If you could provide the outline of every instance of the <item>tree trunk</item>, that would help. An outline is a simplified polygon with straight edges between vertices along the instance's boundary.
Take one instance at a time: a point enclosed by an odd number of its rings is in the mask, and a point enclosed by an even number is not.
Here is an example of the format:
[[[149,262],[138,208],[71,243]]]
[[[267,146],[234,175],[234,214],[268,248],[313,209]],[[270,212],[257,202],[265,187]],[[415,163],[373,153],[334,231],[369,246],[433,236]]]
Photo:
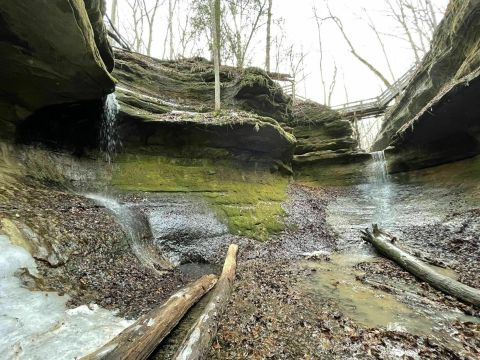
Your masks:
[[[221,109],[220,69],[220,42],[221,20],[221,13],[220,0],[213,0],[214,4],[213,9],[213,25],[214,32],[213,45],[214,69],[215,75],[215,111],[220,111]]]
[[[99,359],[112,360],[134,360],[147,359],[157,346],[170,332],[178,323],[189,309],[216,284],[217,280],[216,275],[206,275],[184,288],[172,296],[164,303],[141,317],[133,324],[122,332],[116,337],[95,352],[82,358],[82,360],[95,360]]]
[[[395,75],[394,75],[389,56],[388,56],[385,45],[378,30],[375,25],[375,24],[370,17],[368,13],[364,10],[367,17],[368,22],[369,26],[375,34],[376,37],[379,43],[386,62],[387,64],[388,69],[391,76],[392,81],[395,82]]]
[[[115,27],[116,25],[117,14],[117,10],[118,0],[112,0],[111,13],[111,17],[112,27]]]
[[[270,68],[271,62],[270,58],[271,48],[271,30],[272,14],[272,10],[273,0],[268,0],[267,22],[266,41],[266,52],[265,67],[267,72],[270,72]]]
[[[217,321],[225,309],[232,291],[233,283],[235,278],[236,266],[236,258],[238,249],[238,245],[232,244],[229,248],[221,276],[214,290],[212,298],[199,318],[192,327],[173,358],[177,360],[193,360],[204,359],[210,348],[213,340],[216,334],[218,325]]]
[[[170,57],[169,55],[170,60],[173,60],[175,56],[174,50],[173,37],[173,18],[176,5],[176,0],[173,0],[174,2],[172,6],[172,0],[169,0],[169,14],[168,23],[169,43],[169,47],[170,53],[169,51]]]
[[[438,23],[434,7],[431,0],[426,0],[427,7],[428,7],[430,12],[430,16],[432,23],[433,30],[437,29]]]
[[[320,79],[322,87],[323,93],[323,104],[327,106],[327,88],[324,73],[323,61],[324,57],[323,50],[323,45],[321,27],[322,23],[320,22],[322,21],[319,16],[318,16],[316,7],[314,5],[313,9],[314,15],[316,22],[318,35],[319,53],[319,61]]]
[[[371,233],[368,229],[363,232],[363,239],[370,243],[384,256],[394,261],[404,269],[412,274],[421,280],[426,282],[438,290],[455,297],[464,302],[480,308],[480,290],[468,286],[446,276],[440,274],[424,263],[413,256],[393,245],[393,237],[380,230],[375,224]]]

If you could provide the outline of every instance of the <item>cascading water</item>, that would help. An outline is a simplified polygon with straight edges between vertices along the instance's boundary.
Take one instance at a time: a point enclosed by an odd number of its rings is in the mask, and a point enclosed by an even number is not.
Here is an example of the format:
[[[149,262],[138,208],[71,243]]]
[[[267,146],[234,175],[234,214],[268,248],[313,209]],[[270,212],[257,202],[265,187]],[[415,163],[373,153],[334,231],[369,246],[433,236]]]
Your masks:
[[[151,233],[149,226],[148,221],[139,214],[126,205],[123,205],[114,199],[102,195],[94,194],[85,194],[86,197],[93,200],[98,204],[104,207],[113,213],[128,235],[130,246],[136,257],[147,267],[157,270],[157,268],[166,269],[172,268],[172,263],[159,253],[157,247],[150,243]]]
[[[373,163],[371,167],[371,171],[373,179],[378,183],[383,183],[387,182],[388,178],[387,162],[386,160],[384,151],[378,151],[376,152],[372,152],[371,154],[373,161]]]
[[[104,104],[103,109],[101,126],[100,131],[100,144],[101,150],[104,154],[107,162],[111,163],[116,152],[121,145],[118,133],[117,124],[117,116],[119,112],[120,108],[114,93],[107,95]]]

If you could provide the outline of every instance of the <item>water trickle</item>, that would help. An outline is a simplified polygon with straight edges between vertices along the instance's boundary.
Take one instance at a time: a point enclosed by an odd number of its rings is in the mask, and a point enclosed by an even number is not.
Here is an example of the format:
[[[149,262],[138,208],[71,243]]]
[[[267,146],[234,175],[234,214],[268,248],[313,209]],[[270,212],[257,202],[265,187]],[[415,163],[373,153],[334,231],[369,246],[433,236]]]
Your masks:
[[[120,108],[114,93],[107,95],[104,104],[103,109],[101,126],[100,131],[100,144],[101,150],[104,154],[105,158],[108,163],[111,163],[116,152],[121,145],[118,133],[117,124],[117,116],[119,112]]]
[[[154,270],[158,268],[164,269],[168,269],[172,268],[172,264],[163,255],[158,252],[158,248],[151,243],[152,237],[148,220],[139,213],[130,208],[127,204],[121,204],[116,200],[103,195],[95,194],[86,194],[85,196],[93,200],[98,204],[104,207],[113,213],[117,219],[118,223],[121,224],[127,234],[131,249],[135,255],[143,265]]]
[[[386,160],[384,151],[378,151],[376,152],[372,152],[371,154],[373,161],[371,168],[371,172],[372,176],[375,181],[375,182],[382,183],[386,182],[388,179],[387,161]]]

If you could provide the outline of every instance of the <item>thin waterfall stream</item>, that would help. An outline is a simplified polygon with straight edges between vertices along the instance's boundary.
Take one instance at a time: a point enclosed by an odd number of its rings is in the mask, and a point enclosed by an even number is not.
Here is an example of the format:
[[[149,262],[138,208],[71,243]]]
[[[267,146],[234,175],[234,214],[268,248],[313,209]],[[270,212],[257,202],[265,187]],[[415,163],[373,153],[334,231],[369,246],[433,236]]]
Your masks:
[[[385,157],[385,153],[382,149],[382,151],[372,152],[371,154],[373,161],[371,167],[371,171],[373,178],[377,182],[386,182],[388,179],[388,173],[387,162]]]
[[[104,207],[114,214],[117,220],[123,227],[127,235],[130,247],[135,255],[141,262],[145,266],[157,271],[161,270],[170,269],[173,267],[172,263],[161,254],[159,248],[153,244],[152,236],[148,220],[125,204],[121,204],[116,200],[105,195],[91,194],[84,195],[93,200],[98,204]]]
[[[105,159],[108,163],[112,163],[115,154],[121,146],[121,143],[118,132],[117,123],[118,114],[120,110],[120,106],[117,101],[115,93],[107,95],[104,102],[103,111],[101,118],[102,119],[100,129],[100,148],[104,155]]]

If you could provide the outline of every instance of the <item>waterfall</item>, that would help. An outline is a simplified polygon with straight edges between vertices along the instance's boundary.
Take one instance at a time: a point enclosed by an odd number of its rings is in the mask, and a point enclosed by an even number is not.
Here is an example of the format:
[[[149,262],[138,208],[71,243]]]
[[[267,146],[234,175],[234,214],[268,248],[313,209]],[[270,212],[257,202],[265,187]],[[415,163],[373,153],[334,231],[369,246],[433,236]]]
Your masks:
[[[108,95],[105,99],[104,103],[102,116],[101,120],[100,135],[100,147],[105,156],[106,161],[109,163],[112,161],[116,151],[121,145],[119,138],[117,126],[117,117],[120,108],[114,93]]]
[[[143,265],[157,271],[157,268],[166,269],[170,269],[173,265],[162,255],[158,253],[158,249],[153,244],[151,240],[152,236],[149,223],[147,219],[142,214],[131,209],[126,205],[120,204],[117,200],[103,195],[95,194],[85,194],[85,197],[93,200],[98,204],[109,210],[116,218],[118,222],[124,229],[128,237],[129,244],[134,254]]]
[[[379,183],[383,183],[387,181],[388,179],[387,161],[386,160],[384,151],[379,151],[375,152],[372,152],[371,154],[373,161],[371,168],[371,175],[375,182]]]

